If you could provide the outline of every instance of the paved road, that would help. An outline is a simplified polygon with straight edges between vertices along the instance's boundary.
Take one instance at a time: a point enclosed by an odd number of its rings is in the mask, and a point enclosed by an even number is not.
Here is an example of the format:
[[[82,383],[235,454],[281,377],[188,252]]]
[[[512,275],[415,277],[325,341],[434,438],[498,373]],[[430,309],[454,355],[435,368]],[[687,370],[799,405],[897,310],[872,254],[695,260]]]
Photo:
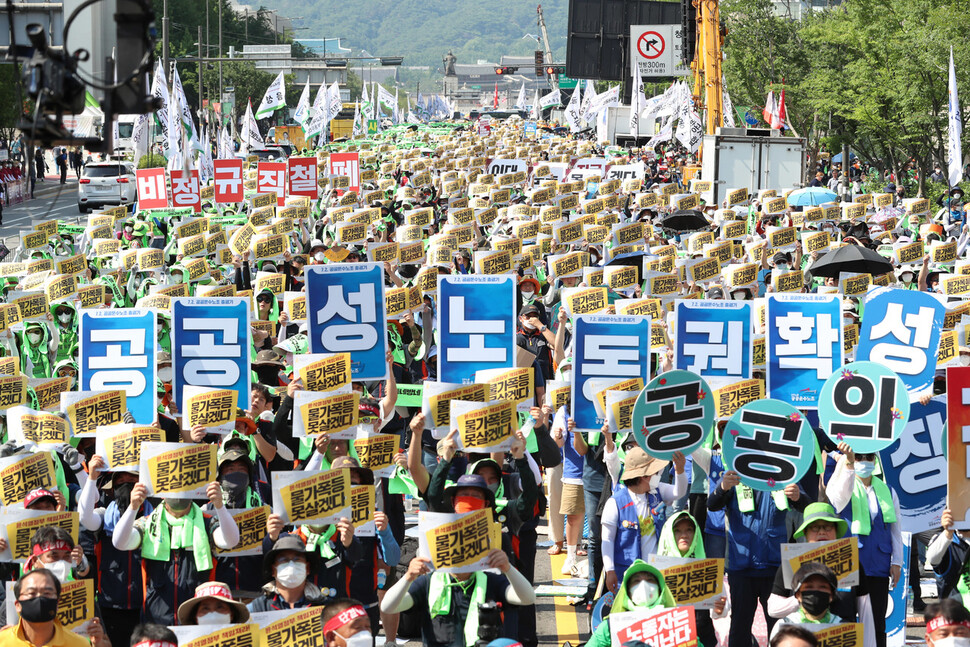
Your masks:
[[[16,240],[21,230],[30,229],[33,222],[54,219],[76,222],[82,216],[77,207],[77,181],[75,177],[62,186],[55,178],[51,177],[44,182],[38,182],[35,187],[35,198],[19,204],[7,206],[3,209],[2,225],[0,225],[0,235],[12,251],[20,243]]]

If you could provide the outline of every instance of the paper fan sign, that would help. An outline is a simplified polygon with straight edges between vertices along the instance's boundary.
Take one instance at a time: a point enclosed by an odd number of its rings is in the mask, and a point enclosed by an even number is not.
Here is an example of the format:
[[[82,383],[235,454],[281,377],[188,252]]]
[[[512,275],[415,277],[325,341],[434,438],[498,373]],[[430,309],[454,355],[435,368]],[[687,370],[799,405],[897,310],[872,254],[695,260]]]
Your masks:
[[[829,377],[822,388],[819,399],[819,418],[821,426],[828,436],[836,443],[845,442],[857,453],[874,453],[886,448],[899,438],[908,423],[910,411],[910,399],[905,385],[894,372],[875,362],[861,361],[847,364],[838,372]]]
[[[722,438],[722,451],[725,469],[738,472],[743,484],[760,491],[775,491],[784,489],[789,484],[796,483],[809,471],[814,455],[814,432],[803,415],[791,405],[778,400],[766,399],[749,403],[737,411],[729,420]]]
[[[678,450],[687,456],[701,446],[712,428],[715,415],[714,397],[709,386],[704,379],[689,371],[673,370],[657,376],[641,391],[634,405],[632,421],[634,435],[639,445],[651,456],[669,461]]]

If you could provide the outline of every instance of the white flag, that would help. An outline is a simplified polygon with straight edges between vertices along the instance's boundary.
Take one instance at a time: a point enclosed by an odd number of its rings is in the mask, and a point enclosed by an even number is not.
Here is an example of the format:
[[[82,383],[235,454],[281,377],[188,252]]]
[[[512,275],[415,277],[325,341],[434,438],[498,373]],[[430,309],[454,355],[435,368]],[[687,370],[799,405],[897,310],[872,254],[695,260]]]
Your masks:
[[[267,117],[277,110],[285,106],[285,87],[284,83],[283,72],[281,71],[268,88],[262,100],[256,113],[256,117],[260,119]]]
[[[310,118],[310,107],[309,98],[310,90],[308,78],[300,97],[294,114],[294,120],[302,126],[305,132],[306,125]]]
[[[150,145],[149,139],[149,132],[150,116],[147,114],[140,114],[134,124],[131,137],[133,148],[133,159],[136,165],[141,157],[147,153]]]
[[[561,104],[561,97],[560,90],[556,89],[540,98],[539,103],[540,109],[545,109],[553,106],[557,106]]]
[[[536,88],[534,95],[533,101],[530,112],[530,118],[535,120],[539,119],[541,114],[539,92]]]
[[[584,121],[590,121],[592,116],[589,111],[593,100],[596,94],[594,89],[592,80],[586,80],[585,88],[582,99],[581,106],[581,116]]]
[[[589,113],[590,117],[594,117],[610,107],[615,107],[619,105],[619,96],[620,86],[616,85],[601,93],[594,96],[591,102]]]
[[[154,114],[161,128],[161,133],[163,140],[167,142],[168,138],[168,106],[170,99],[162,62],[158,61],[152,81],[151,94],[160,100],[161,104]]]
[[[952,49],[951,45],[949,65],[949,85],[948,89],[949,99],[948,130],[948,186],[953,187],[957,186],[962,178],[962,155],[961,146],[962,126]]]
[[[723,123],[724,127],[731,128],[735,128],[734,110],[733,103],[730,98],[729,94],[722,80],[723,94],[722,102],[723,106]]]
[[[581,102],[580,97],[581,91],[578,85],[574,90],[565,111],[565,120],[569,125],[571,132],[578,132],[581,128]]]
[[[525,109],[527,100],[526,93],[525,83],[523,82],[520,88],[516,102],[514,107],[518,109]]]
[[[234,155],[234,146],[230,132],[228,128],[223,127],[220,133],[219,140],[218,157],[221,159],[231,159]]]
[[[396,105],[395,97],[381,85],[377,85],[378,101],[390,110],[393,110]]]
[[[248,153],[250,147],[259,148],[263,147],[263,141],[253,114],[251,102],[248,102],[246,111],[243,121],[243,128],[241,142],[243,152]]]
[[[400,119],[400,115],[398,101],[399,99],[398,90],[396,87],[395,91],[392,115],[392,122],[395,124],[399,124],[401,120]]]
[[[191,146],[195,149],[200,149],[198,136],[193,117],[187,101],[181,81],[177,71],[177,67],[173,66],[173,72],[172,93],[173,97],[178,103],[182,124],[185,129],[190,141]]]
[[[629,133],[635,137],[639,137],[639,118],[646,102],[643,92],[643,84],[638,64],[633,65],[633,84],[629,117]]]
[[[369,113],[371,106],[371,100],[369,96],[368,91],[367,83],[364,81],[361,99],[359,108],[362,109],[365,115]]]
[[[353,126],[352,137],[355,138],[362,134],[363,130],[362,118],[360,108],[360,104],[355,105],[355,112]]]

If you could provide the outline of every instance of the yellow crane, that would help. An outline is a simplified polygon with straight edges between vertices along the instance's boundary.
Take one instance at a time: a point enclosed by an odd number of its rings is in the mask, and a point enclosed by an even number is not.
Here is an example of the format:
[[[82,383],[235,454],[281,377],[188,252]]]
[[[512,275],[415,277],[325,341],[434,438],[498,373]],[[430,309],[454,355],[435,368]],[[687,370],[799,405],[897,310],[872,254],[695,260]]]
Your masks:
[[[696,11],[696,20],[697,24],[694,57],[691,66],[694,77],[694,85],[693,92],[695,104],[698,110],[706,110],[706,134],[714,135],[717,128],[723,125],[723,91],[721,66],[722,60],[722,36],[720,25],[718,0],[690,0]]]

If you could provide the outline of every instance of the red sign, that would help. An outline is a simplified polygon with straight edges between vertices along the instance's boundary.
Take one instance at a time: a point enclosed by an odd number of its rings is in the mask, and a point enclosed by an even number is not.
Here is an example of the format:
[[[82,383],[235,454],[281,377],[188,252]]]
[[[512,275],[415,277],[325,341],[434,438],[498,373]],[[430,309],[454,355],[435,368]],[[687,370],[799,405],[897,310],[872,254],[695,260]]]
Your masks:
[[[174,207],[192,207],[195,213],[201,213],[201,205],[199,171],[195,170],[190,171],[187,175],[181,170],[174,170],[170,172],[172,193],[172,202]]]
[[[278,206],[283,206],[285,203],[285,196],[287,163],[282,162],[259,162],[257,166],[257,193],[261,194],[271,192],[276,192],[278,197]]]
[[[658,32],[652,31],[647,31],[640,35],[637,42],[637,47],[640,54],[647,59],[656,59],[665,51],[665,40]]]
[[[317,167],[315,157],[288,158],[287,164],[289,185],[289,194],[297,196],[308,196],[314,200],[318,198]],[[359,178],[359,171],[357,177]]]
[[[332,153],[329,158],[328,165],[328,170],[331,176],[345,176],[350,177],[350,185],[348,189],[359,193],[360,187],[360,176],[359,155],[356,151],[351,153]]]
[[[671,609],[664,609],[647,617],[643,611],[625,612],[610,616],[610,625],[613,645],[621,645],[631,641],[641,642],[657,646],[685,647],[697,645],[697,639],[694,607],[684,606]]]
[[[136,180],[138,200],[138,209],[164,208],[168,206],[167,186],[164,168],[136,169]]]
[[[239,159],[213,160],[214,170],[214,190],[215,202],[221,204],[242,202],[244,198],[243,160]]]

